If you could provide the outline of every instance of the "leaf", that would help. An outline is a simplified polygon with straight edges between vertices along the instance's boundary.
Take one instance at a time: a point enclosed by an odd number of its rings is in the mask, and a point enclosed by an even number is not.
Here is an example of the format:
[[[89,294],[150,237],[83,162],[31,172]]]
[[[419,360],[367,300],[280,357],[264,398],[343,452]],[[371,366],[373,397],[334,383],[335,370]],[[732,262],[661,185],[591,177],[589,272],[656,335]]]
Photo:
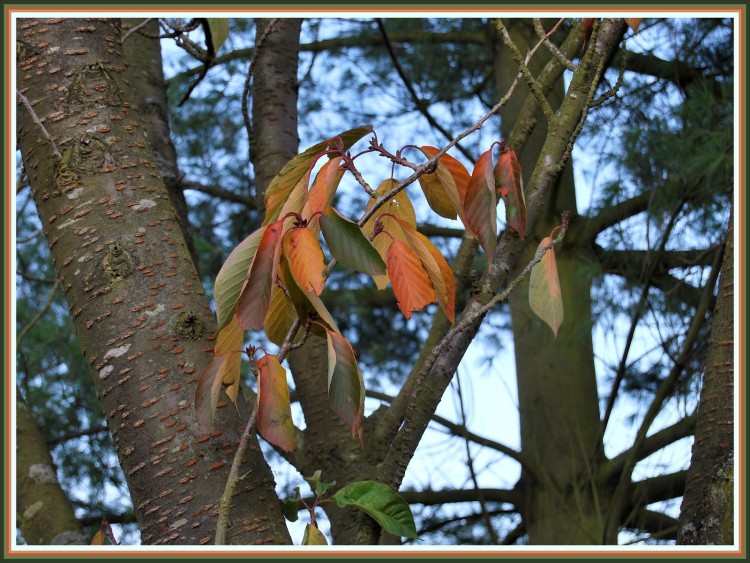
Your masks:
[[[552,329],[555,339],[564,316],[563,305],[554,249],[550,248],[545,253],[540,262],[533,267],[530,277],[529,300],[532,311]],[[552,242],[551,237],[544,237],[538,247],[537,252]]]
[[[232,318],[230,322],[218,333],[214,350],[215,357],[226,355],[226,360],[221,366],[217,377],[221,377],[223,385],[229,386],[225,391],[230,400],[235,404],[239,390],[240,378],[240,369],[242,357],[242,349],[244,332],[237,322],[236,318]]]
[[[445,153],[439,160],[437,168],[434,173],[422,175],[419,179],[420,185],[431,208],[438,214],[449,219],[454,219],[462,213],[462,203],[469,179],[468,171],[457,159]],[[429,158],[433,158],[440,150],[429,146],[422,146],[419,150]]]
[[[106,539],[106,535],[103,529],[100,528],[94,536],[91,542],[91,545],[105,545]]]
[[[476,163],[469,182],[464,202],[464,223],[467,230],[478,240],[489,260],[494,256],[497,240],[497,203],[492,165],[491,149],[480,156]]]
[[[325,284],[324,272],[325,268],[324,255],[315,235],[307,227],[297,227],[291,229],[284,237],[284,254],[287,259],[293,278],[301,289],[306,293],[312,292],[319,296],[323,291]]]
[[[207,22],[210,30],[210,39],[214,54],[216,54],[227,38],[229,34],[229,20],[226,18],[207,18]]]
[[[357,224],[342,217],[334,208],[328,208],[325,213],[320,216],[320,224],[323,235],[333,256],[339,263],[366,274],[373,275],[382,275],[386,273],[385,264],[377,250],[367,238]]]
[[[387,269],[397,300],[399,308],[406,318],[410,318],[413,312],[418,311],[436,300],[436,296],[428,274],[423,267],[419,257],[409,245],[399,240],[394,240],[388,250],[386,258]]]
[[[298,317],[292,302],[287,298],[283,290],[275,283],[272,289],[269,307],[264,322],[264,330],[270,341],[278,346],[281,346],[289,330],[294,322]]]
[[[258,430],[266,441],[288,452],[293,451],[295,447],[294,436],[294,426],[291,419],[291,412],[289,394],[286,378],[286,371],[281,365],[277,357],[266,353],[257,363],[258,375]]]
[[[322,472],[321,470],[316,470],[312,477],[305,477],[305,480],[309,483],[311,487],[314,491],[317,497],[321,497],[326,494],[327,491],[336,485],[336,481],[328,483],[322,482],[321,478]]]
[[[315,311],[319,316],[328,326],[331,329],[335,332],[341,334],[332,316],[320,298],[312,292],[306,292],[305,295],[308,300],[315,310]]]
[[[328,545],[327,539],[325,537],[319,529],[311,524],[307,524],[305,528],[303,537],[302,541],[302,545]]]
[[[236,247],[232,251],[224,263],[216,278],[214,286],[214,297],[216,304],[217,319],[218,329],[222,329],[230,320],[234,316],[236,304],[246,280],[247,274],[255,256],[258,246],[266,228],[261,227],[245,239]]]
[[[323,165],[309,191],[308,198],[301,214],[303,218],[309,222],[308,227],[313,227],[317,224],[318,218],[315,214],[324,212],[332,202],[337,188],[344,173],[344,169],[339,167],[343,157],[335,157]]]
[[[497,195],[503,197],[505,201],[507,224],[517,232],[521,239],[525,240],[526,222],[526,207],[521,167],[514,151],[509,149],[501,154],[495,169],[495,178]]]
[[[328,357],[328,389],[329,399],[332,409],[348,424],[353,437],[357,433],[362,444],[362,420],[365,391],[362,375],[357,364],[355,354],[349,342],[341,335],[331,331],[327,331]]]
[[[222,383],[222,366],[229,356],[223,355],[214,358],[203,371],[200,376],[196,387],[195,398],[195,405],[196,413],[200,427],[205,432],[209,432],[212,426],[215,412]]]
[[[281,239],[282,221],[278,221],[267,226],[260,241],[248,273],[247,279],[236,305],[236,315],[240,326],[247,330],[257,330],[261,328],[270,303],[272,285],[276,268],[275,261],[277,247]]]
[[[456,287],[452,269],[441,252],[437,249],[427,237],[415,229],[402,225],[409,240],[410,245],[416,252],[428,274],[437,298],[438,303],[451,324],[455,324],[455,297]]]
[[[282,204],[278,213],[278,219],[290,213],[301,214],[307,201],[308,195],[308,188],[314,160],[310,166],[295,185]],[[290,223],[293,220],[289,219]]]
[[[627,24],[633,31],[636,35],[638,34],[638,30],[643,18],[624,18],[624,20]]]
[[[338,506],[342,508],[349,507],[355,507],[365,512],[370,516],[387,532],[397,536],[401,536],[413,539],[417,539],[417,533],[413,517],[408,504],[398,493],[384,484],[369,480],[352,483],[337,491],[331,498],[335,500]]]
[[[374,231],[376,222],[379,218],[383,227],[392,236],[378,235],[373,239],[372,243],[384,261],[393,238],[406,242],[405,236],[400,231],[400,227],[396,227],[399,222],[386,214],[389,214],[416,227],[416,214],[405,190],[402,190],[382,206],[373,217],[368,220],[363,227],[363,232],[369,237]],[[377,198],[381,197],[400,183],[394,179],[388,179],[381,183],[375,192]],[[377,275],[372,277],[379,289],[384,289],[388,285],[389,279],[387,275]],[[374,204],[375,199],[368,201],[367,207],[368,211]]]
[[[298,513],[301,507],[298,498],[289,498],[281,501],[281,509],[284,516],[288,521],[292,522],[296,522],[299,517]]]
[[[346,150],[364,136],[372,131],[372,126],[363,126],[342,133],[336,137],[332,137],[314,145],[296,156],[289,161],[269,184],[264,195],[266,211],[264,225],[274,221],[279,217],[283,205],[289,198],[292,191],[305,174],[311,170],[315,160],[321,153],[335,144],[338,137],[343,143],[343,150]]]

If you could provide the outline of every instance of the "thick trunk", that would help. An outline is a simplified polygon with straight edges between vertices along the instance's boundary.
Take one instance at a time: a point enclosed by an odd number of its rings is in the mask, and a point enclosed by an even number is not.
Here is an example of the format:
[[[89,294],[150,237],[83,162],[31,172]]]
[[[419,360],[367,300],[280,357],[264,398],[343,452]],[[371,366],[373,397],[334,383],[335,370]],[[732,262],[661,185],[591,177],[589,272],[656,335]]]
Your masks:
[[[35,115],[19,103],[19,143],[52,257],[100,397],[129,488],[144,544],[194,544],[212,541],[217,509],[240,432],[240,424],[234,408],[221,408],[213,431],[207,435],[199,429],[193,407],[196,378],[211,359],[215,323],[183,237],[174,208],[162,180],[134,98],[121,76],[126,66],[120,49],[118,20],[92,19],[19,19],[17,32],[26,49],[19,55],[17,90],[28,98]],[[242,544],[290,542],[278,505],[272,475],[256,444],[245,461],[247,475],[233,503],[228,541]]]
[[[714,313],[695,433],[695,441],[681,511],[678,544],[689,545],[731,545],[734,541],[734,468],[733,464],[734,448],[733,388],[734,368],[734,230],[731,217],[724,254],[718,295]]]
[[[21,395],[17,391],[16,430],[17,456],[16,455],[17,505],[18,526],[27,544],[32,545],[48,544],[53,545],[89,544],[90,540],[84,534],[80,524],[76,518],[70,501],[58,482],[56,470],[43,435]]]

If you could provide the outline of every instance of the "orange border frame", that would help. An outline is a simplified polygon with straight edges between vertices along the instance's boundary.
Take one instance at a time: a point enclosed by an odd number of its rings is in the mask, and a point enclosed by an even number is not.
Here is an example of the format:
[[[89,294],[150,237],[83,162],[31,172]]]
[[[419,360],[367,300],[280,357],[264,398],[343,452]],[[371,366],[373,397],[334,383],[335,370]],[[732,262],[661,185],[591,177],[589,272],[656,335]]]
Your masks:
[[[736,482],[740,504],[736,519],[739,525],[738,549],[734,551],[707,548],[647,549],[633,550],[616,546],[606,549],[560,551],[560,547],[545,549],[488,549],[478,548],[447,550],[429,550],[411,547],[366,549],[307,549],[301,546],[276,550],[260,547],[241,549],[209,548],[193,551],[191,546],[185,546],[185,550],[144,546],[137,549],[122,547],[101,548],[92,546],[82,551],[66,550],[55,554],[53,545],[49,550],[30,549],[12,550],[16,530],[11,530],[12,477],[5,482],[4,556],[21,558],[42,557],[130,557],[148,555],[167,558],[237,557],[352,558],[388,557],[471,558],[526,557],[531,558],[556,556],[560,558],[644,557],[717,558],[746,556],[745,517],[745,404],[745,328],[744,324],[745,300],[744,288],[746,227],[745,222],[745,191],[746,187],[745,154],[745,107],[746,5],[729,4],[690,8],[609,6],[604,8],[587,6],[568,6],[564,8],[570,16],[628,12],[649,13],[732,12],[736,14],[738,44],[739,127],[739,144],[738,177],[735,187],[738,191],[739,213],[735,213],[739,227],[736,239],[739,287],[739,335],[739,363],[735,372],[738,377],[739,416],[736,424],[738,447],[735,452],[740,468]],[[503,7],[490,5],[453,7],[420,5],[394,6],[383,4],[364,6],[299,6],[190,6],[180,8],[170,5],[160,7],[130,6],[90,7],[96,13],[125,12],[233,12],[288,13],[377,12],[402,13],[428,10],[432,13],[486,13],[491,11],[515,13],[535,11],[560,12],[555,6]],[[11,189],[15,184],[13,157],[10,148],[13,133],[10,129],[12,113],[15,107],[10,91],[12,59],[11,24],[13,14],[32,14],[47,11],[78,13],[87,7],[57,7],[51,5],[43,9],[25,6],[4,6],[5,30],[5,141],[5,219],[6,285],[10,282],[11,262],[11,221],[16,217],[12,205]],[[5,471],[9,470],[11,457],[11,398],[14,394],[14,378],[5,377]],[[14,320],[5,316],[6,342],[8,353]],[[10,287],[6,287],[4,299],[5,311],[11,311]],[[5,374],[13,373],[14,366],[9,353],[5,361]]]

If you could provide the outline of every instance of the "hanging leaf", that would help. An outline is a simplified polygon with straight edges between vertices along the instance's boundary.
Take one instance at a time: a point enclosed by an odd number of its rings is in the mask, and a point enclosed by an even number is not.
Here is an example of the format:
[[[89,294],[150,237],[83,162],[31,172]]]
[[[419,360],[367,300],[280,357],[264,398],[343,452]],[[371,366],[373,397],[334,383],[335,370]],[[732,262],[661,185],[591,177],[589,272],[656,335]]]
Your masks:
[[[281,346],[289,330],[294,322],[298,317],[293,304],[278,284],[274,284],[272,288],[270,304],[265,318],[263,327],[266,334],[270,341],[278,346]]]
[[[303,218],[308,221],[308,228],[312,229],[314,233],[317,233],[318,214],[324,212],[329,206],[333,200],[336,191],[344,173],[344,169],[339,166],[343,157],[335,157],[323,165],[310,189],[307,201],[301,214]]]
[[[262,227],[241,242],[230,254],[217,275],[214,286],[214,297],[216,304],[216,308],[218,329],[222,329],[234,316],[236,304],[246,280],[248,272],[256,253],[258,246],[266,228]]]
[[[450,219],[454,219],[462,213],[462,202],[469,179],[469,174],[461,163],[449,155],[445,154],[439,158],[436,172],[420,176],[419,182],[430,207],[440,216]],[[436,147],[424,146],[419,149],[429,158],[433,157],[440,151]]]
[[[206,38],[211,41],[211,46],[214,54],[218,53],[219,50],[229,35],[229,20],[226,18],[206,18],[210,32],[210,38]]]
[[[308,188],[310,181],[310,176],[312,172],[312,166],[315,162],[311,162],[311,166],[307,170],[302,176],[287,196],[285,201],[281,205],[278,215],[279,219],[290,213],[301,214],[307,201],[309,193]],[[292,222],[291,218],[287,221]]]
[[[94,536],[91,542],[91,545],[105,545],[106,537],[104,530],[100,528]]]
[[[382,275],[386,273],[385,264],[377,250],[370,242],[357,224],[344,218],[334,209],[330,207],[320,217],[320,224],[323,235],[334,258],[343,265],[369,275]]]
[[[640,25],[642,21],[642,18],[624,18],[624,20],[629,27],[633,30],[634,34],[638,35],[638,30]]]
[[[463,218],[466,229],[478,240],[489,260],[494,256],[497,240],[497,202],[491,152],[489,149],[479,157],[476,163],[469,182],[464,202],[464,213]]]
[[[507,224],[517,232],[521,239],[525,240],[526,222],[526,207],[521,167],[514,151],[507,149],[501,153],[495,169],[495,178],[497,195],[503,197],[505,201]]]
[[[319,529],[311,524],[307,524],[305,528],[303,537],[302,541],[302,545],[328,545],[327,539],[325,537]]]
[[[284,253],[295,281],[304,292],[312,292],[319,296],[323,291],[325,284],[324,272],[325,268],[324,255],[315,235],[305,227],[292,228],[284,237]]]
[[[439,160],[437,173],[442,169],[446,170],[450,173],[459,196],[459,206],[456,210],[459,216],[463,207],[463,203],[470,178],[470,174],[462,163],[448,154],[444,154]],[[423,146],[419,149],[429,158],[433,158],[440,150],[430,146]],[[453,195],[447,194],[451,199]]]
[[[282,513],[287,520],[291,522],[295,522],[299,519],[298,513],[301,507],[300,503],[298,498],[289,498],[281,501],[281,507]]]
[[[375,215],[368,220],[363,227],[363,231],[368,237],[372,235],[378,218],[384,229],[390,236],[382,234],[378,235],[373,239],[372,244],[384,261],[393,238],[406,242],[405,236],[401,231],[398,220],[403,220],[416,228],[416,214],[405,190],[402,190],[382,206]],[[376,192],[376,198],[382,197],[400,183],[394,179],[388,179],[381,183]],[[386,289],[389,279],[387,275],[374,275],[373,279],[378,289]],[[374,199],[368,202],[367,207],[368,211],[374,204]],[[395,219],[389,215],[396,217]]]
[[[437,299],[438,303],[452,324],[455,322],[455,283],[452,271],[442,254],[437,250],[428,238],[409,225],[402,223],[401,226],[406,236],[409,246],[414,250],[427,273]]]
[[[304,175],[311,170],[315,160],[320,154],[337,143],[334,139],[340,139],[343,144],[343,150],[346,150],[368,133],[372,132],[372,126],[363,126],[342,133],[336,137],[332,137],[314,145],[290,160],[270,183],[266,190],[264,198],[266,210],[264,225],[274,221],[279,217],[283,205],[289,198],[292,191]]]
[[[260,241],[248,273],[247,279],[236,305],[236,314],[240,326],[247,330],[257,330],[261,328],[270,303],[272,285],[276,268],[276,260],[277,248],[281,239],[282,221],[278,221],[267,226]]]
[[[410,318],[413,312],[423,309],[427,305],[436,301],[436,296],[428,274],[423,267],[419,258],[409,245],[399,240],[394,240],[388,250],[386,258],[387,271],[396,296],[399,308],[406,318]]]
[[[306,292],[305,295],[308,300],[313,307],[320,318],[323,321],[327,324],[330,329],[340,334],[340,332],[332,316],[320,298],[311,292]]]
[[[223,385],[229,386],[225,391],[230,400],[235,404],[239,390],[240,378],[240,369],[242,357],[243,336],[244,332],[237,322],[236,318],[232,318],[229,323],[218,333],[214,350],[215,356],[226,356],[225,362],[221,365],[219,373],[217,376],[221,377]]]
[[[387,532],[393,535],[416,539],[417,533],[412,513],[408,504],[398,493],[384,484],[369,480],[352,483],[340,489],[331,497],[340,508],[352,507],[357,508],[365,512],[370,516]]]
[[[563,305],[554,249],[550,248],[545,253],[540,262],[533,267],[530,277],[529,301],[532,311],[552,329],[555,339],[564,315]],[[545,237],[539,244],[537,251],[552,242],[551,237]]]
[[[349,426],[352,436],[356,433],[362,443],[362,420],[365,391],[362,375],[357,364],[354,351],[348,341],[338,333],[327,331],[328,357],[328,386],[329,400],[332,408]]]
[[[197,418],[201,429],[205,432],[210,432],[213,422],[215,412],[222,383],[222,366],[229,356],[223,355],[214,358],[203,371],[200,376],[196,387],[195,398],[195,406]]]
[[[257,363],[258,377],[258,409],[257,418],[258,430],[266,441],[288,452],[293,451],[295,446],[294,437],[294,426],[292,421],[289,394],[286,378],[286,371],[281,365],[277,357],[266,353]]]

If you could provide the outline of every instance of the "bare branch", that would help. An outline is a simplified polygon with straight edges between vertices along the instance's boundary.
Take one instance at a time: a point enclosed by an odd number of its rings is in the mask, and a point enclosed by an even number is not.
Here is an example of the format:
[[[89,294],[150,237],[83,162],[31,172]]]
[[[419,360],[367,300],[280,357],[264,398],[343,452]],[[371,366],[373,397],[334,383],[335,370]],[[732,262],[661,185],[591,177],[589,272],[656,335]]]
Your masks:
[[[20,91],[16,90],[16,93],[19,99],[30,115],[32,120],[39,129],[44,137],[49,143],[53,153],[58,159],[63,158],[55,142],[52,138],[33,108],[31,103],[26,96],[23,95]]]
[[[550,36],[554,34],[564,20],[562,18],[549,32],[545,32],[540,18],[534,18],[533,21],[535,30],[537,34],[543,41],[545,46],[554,57],[564,66],[571,71],[575,71],[576,67],[556,45],[550,40]]]

